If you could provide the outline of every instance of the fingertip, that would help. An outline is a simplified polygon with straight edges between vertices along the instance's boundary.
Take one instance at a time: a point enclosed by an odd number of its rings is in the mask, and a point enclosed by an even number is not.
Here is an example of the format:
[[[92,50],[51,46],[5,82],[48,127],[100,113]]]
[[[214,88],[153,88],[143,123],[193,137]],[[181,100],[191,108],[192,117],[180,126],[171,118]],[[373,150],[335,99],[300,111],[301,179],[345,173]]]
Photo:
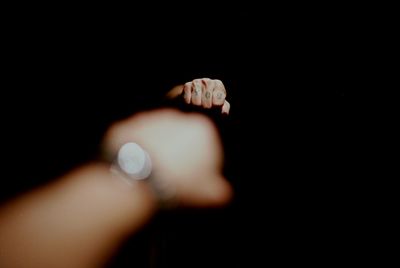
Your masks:
[[[196,98],[197,99],[192,99],[191,103],[195,106],[202,106],[201,98],[200,100]]]
[[[224,114],[229,115],[230,109],[230,103],[227,101],[225,101],[222,107],[222,114]]]
[[[207,100],[203,100],[202,103],[203,108],[207,109],[211,109],[213,105],[212,104],[211,102]]]
[[[222,206],[226,205],[230,202],[232,201],[234,194],[233,188],[230,184],[225,178],[222,178],[217,181],[219,182],[214,185],[215,189],[215,194],[210,201],[212,201],[213,205],[218,206]]]

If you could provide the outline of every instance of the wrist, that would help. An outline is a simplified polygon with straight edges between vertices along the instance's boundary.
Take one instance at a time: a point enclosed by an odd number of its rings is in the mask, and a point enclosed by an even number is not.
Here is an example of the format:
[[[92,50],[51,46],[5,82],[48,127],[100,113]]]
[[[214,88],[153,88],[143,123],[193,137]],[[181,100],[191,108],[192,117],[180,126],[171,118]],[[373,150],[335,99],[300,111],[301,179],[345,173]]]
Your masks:
[[[99,164],[95,164],[82,168],[82,175],[77,184],[81,184],[81,189],[86,189],[87,195],[87,201],[94,207],[98,207],[96,214],[100,217],[103,216],[110,219],[110,221],[103,221],[109,223],[110,230],[114,229],[117,232],[124,233],[138,228],[146,222],[157,211],[157,200],[151,189],[144,184],[139,183],[134,185],[127,184],[124,180],[118,179],[111,173],[109,165]]]
[[[110,167],[110,171],[116,179],[122,180],[131,187],[145,186],[149,189],[157,203],[159,208],[171,208],[176,206],[176,189],[171,184],[159,179],[160,178],[156,173],[153,166],[152,159],[147,151],[137,144],[132,142],[129,142],[122,145],[114,158]]]

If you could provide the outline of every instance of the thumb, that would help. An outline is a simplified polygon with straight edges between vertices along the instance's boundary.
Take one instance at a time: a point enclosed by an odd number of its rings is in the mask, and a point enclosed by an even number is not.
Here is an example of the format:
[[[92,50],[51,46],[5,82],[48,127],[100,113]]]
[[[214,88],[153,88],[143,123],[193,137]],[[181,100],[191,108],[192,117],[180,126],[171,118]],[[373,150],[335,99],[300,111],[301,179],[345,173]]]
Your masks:
[[[191,191],[185,191],[185,194],[181,196],[181,202],[184,206],[205,207],[217,207],[225,205],[232,199],[233,194],[233,190],[231,186],[222,175],[214,176],[215,177],[206,179],[202,184],[196,187]]]

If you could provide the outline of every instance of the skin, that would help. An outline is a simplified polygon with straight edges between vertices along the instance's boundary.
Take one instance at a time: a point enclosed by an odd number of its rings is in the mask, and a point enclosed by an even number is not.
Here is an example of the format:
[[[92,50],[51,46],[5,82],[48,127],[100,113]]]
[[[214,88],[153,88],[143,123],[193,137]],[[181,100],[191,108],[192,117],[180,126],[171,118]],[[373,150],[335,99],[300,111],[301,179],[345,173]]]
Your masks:
[[[101,267],[128,235],[136,232],[151,219],[157,210],[157,198],[146,182],[139,182],[132,185],[121,179],[111,175],[109,164],[95,162],[81,167],[60,178],[53,183],[24,195],[4,205],[0,210],[0,267]],[[175,199],[178,205],[184,207],[213,207],[225,205],[231,199],[232,189],[222,175],[222,147],[215,127],[210,120],[199,114],[187,114],[172,110],[157,110],[150,112],[142,113],[113,125],[105,136],[104,147],[111,155],[115,154],[121,145],[129,141],[134,141],[141,145],[151,156],[157,180],[175,189],[176,193]],[[205,101],[210,101],[207,92],[215,92],[208,89],[203,93]],[[217,98],[219,104],[223,101]]]
[[[229,114],[230,110],[230,103],[226,99],[227,93],[224,85],[222,81],[215,79],[204,78],[200,79],[194,79],[193,81],[174,87],[167,95],[167,97],[172,98],[183,96],[185,103],[196,106],[200,106],[206,109],[209,109],[215,107],[220,108],[223,114]]]

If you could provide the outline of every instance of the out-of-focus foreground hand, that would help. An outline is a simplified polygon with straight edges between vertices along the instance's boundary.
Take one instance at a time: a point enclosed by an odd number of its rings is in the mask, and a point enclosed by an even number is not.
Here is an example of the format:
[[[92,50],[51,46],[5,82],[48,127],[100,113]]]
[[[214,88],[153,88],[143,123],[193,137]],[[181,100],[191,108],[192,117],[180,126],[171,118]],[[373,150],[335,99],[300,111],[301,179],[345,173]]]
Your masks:
[[[221,80],[215,79],[203,78],[201,79],[195,79],[182,85],[174,87],[171,91],[168,92],[167,97],[172,99],[179,96],[183,96],[185,103],[190,104],[197,106],[201,106],[206,109],[209,109],[213,107],[220,107],[222,114],[229,114],[230,108],[230,103],[226,100],[227,94],[225,87]]]
[[[157,198],[145,182],[131,185],[111,174],[110,164],[93,163],[78,168],[50,184],[23,195],[0,207],[0,267],[101,267],[127,236],[138,231],[151,217],[157,210]],[[111,152],[117,152],[122,145],[128,142],[137,142],[149,153],[153,163],[154,176],[158,180],[175,188],[178,204],[186,206],[208,207],[224,205],[230,200],[232,193],[230,185],[222,175],[222,150],[220,141],[215,127],[208,118],[200,114],[189,114],[171,110],[159,110],[139,114],[113,125],[105,136],[105,147]]]
[[[179,204],[185,206],[216,206],[225,204],[229,201],[232,194],[231,187],[222,174],[223,151],[216,128],[210,120],[201,114],[187,114],[173,110],[167,109],[139,114],[114,125],[105,137],[105,146],[109,152],[115,152],[124,144],[128,142],[134,142],[139,144],[149,153],[153,163],[153,170],[157,180],[171,187],[176,190],[176,199]]]

